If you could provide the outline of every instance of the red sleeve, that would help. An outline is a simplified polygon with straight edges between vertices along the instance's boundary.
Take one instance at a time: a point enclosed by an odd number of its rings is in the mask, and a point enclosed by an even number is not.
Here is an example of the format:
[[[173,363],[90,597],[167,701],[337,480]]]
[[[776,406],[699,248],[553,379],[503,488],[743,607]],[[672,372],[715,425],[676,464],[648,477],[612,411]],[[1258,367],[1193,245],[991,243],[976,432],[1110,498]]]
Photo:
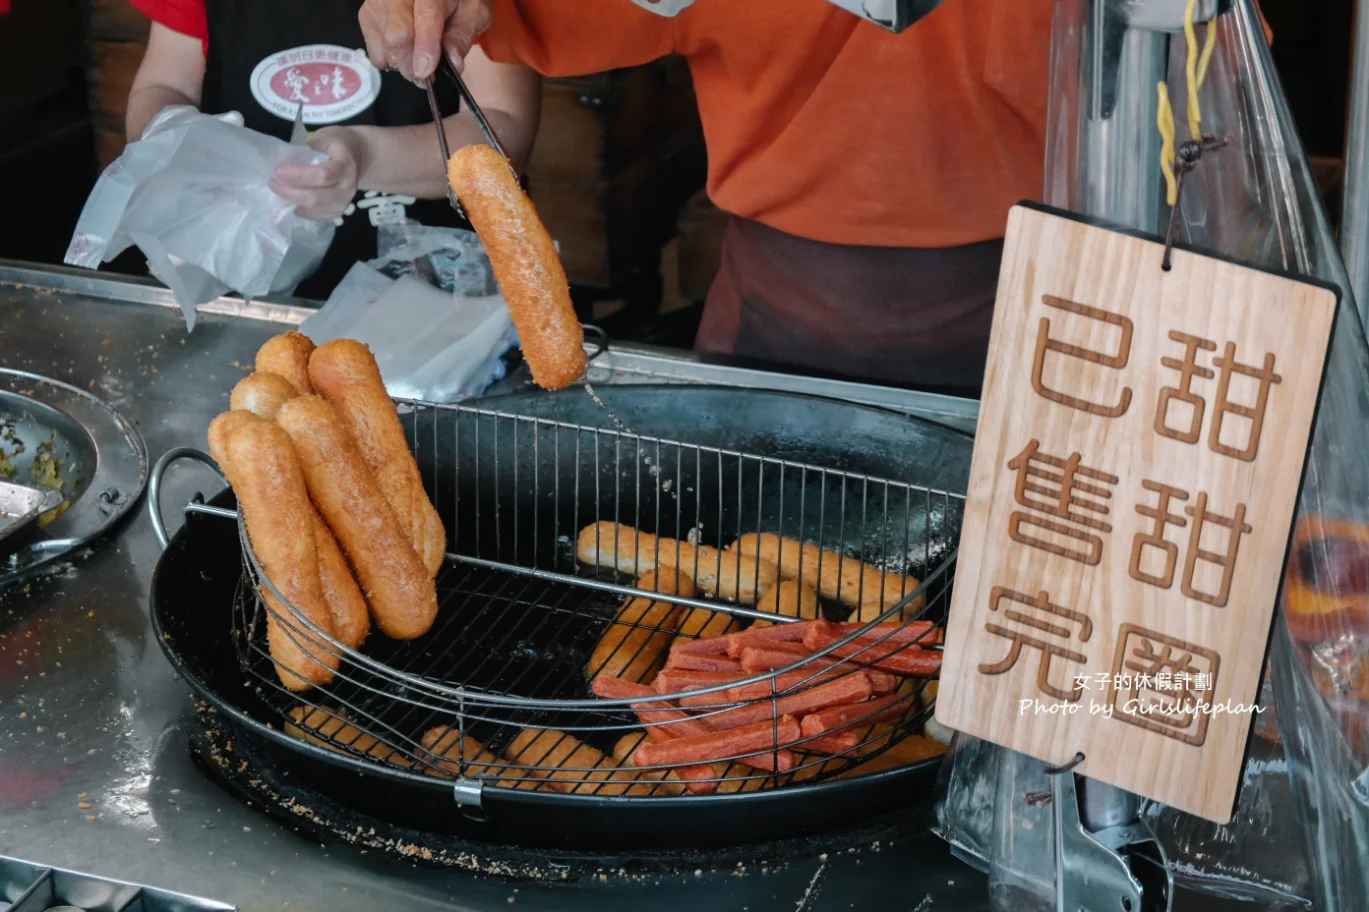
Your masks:
[[[154,21],[176,32],[192,37],[200,39],[207,55],[208,45],[208,33],[205,0],[129,0],[130,5]]]

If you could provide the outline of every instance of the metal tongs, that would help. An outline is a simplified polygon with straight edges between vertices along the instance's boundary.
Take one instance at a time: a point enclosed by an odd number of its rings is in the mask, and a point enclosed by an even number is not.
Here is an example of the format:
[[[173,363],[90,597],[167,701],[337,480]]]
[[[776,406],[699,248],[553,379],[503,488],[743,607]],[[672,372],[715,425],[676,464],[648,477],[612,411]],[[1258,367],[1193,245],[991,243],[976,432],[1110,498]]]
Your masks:
[[[478,123],[488,143],[507,160],[511,171],[517,179],[517,171],[486,117],[461,77],[444,54],[440,54],[436,71],[445,72],[454,83],[463,103]],[[451,154],[435,92],[436,72],[424,83],[439,143],[444,180],[447,184],[449,201],[454,209],[461,218],[468,219],[447,177],[447,169],[451,158]]]

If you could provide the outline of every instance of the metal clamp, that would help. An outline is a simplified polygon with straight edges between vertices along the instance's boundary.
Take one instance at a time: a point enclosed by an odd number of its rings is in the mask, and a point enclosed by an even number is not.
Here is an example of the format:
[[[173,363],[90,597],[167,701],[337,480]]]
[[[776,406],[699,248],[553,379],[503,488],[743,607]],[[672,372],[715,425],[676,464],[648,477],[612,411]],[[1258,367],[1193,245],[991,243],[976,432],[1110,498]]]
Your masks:
[[[488,820],[488,814],[483,807],[483,780],[458,777],[453,784],[453,798],[455,802],[467,818],[481,822]]]
[[[153,466],[148,483],[148,502],[150,517],[157,540],[164,551],[168,547],[170,541],[161,513],[161,484],[165,473],[171,464],[180,460],[187,459],[199,462],[209,468],[227,485],[227,480],[215,461],[207,454],[193,447],[176,447],[164,453]],[[186,511],[229,515],[236,516],[232,512],[197,504],[187,506]]]
[[[1050,777],[1056,865],[1056,912],[1171,912],[1173,896],[1173,878],[1162,848],[1148,825],[1139,820],[1090,832],[1082,820],[1076,778],[1069,764]]]

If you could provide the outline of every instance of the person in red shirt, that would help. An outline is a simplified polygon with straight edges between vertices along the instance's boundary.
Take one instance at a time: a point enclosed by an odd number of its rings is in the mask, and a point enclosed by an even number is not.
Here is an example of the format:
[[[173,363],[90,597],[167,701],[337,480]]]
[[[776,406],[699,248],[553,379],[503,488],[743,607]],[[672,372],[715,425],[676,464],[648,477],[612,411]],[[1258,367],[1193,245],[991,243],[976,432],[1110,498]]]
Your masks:
[[[156,115],[174,106],[190,105],[212,115],[234,115],[252,129],[288,140],[301,105],[314,148],[327,154],[327,161],[315,166],[281,165],[271,186],[305,217],[340,222],[334,241],[320,269],[295,291],[301,297],[325,299],[353,263],[375,257],[377,227],[401,218],[439,226],[470,227],[451,210],[426,92],[396,72],[380,72],[368,61],[358,17],[361,0],[312,0],[292,3],[252,0],[130,0],[152,20],[148,43],[127,102],[126,128],[129,141],[137,140]],[[540,78],[519,64],[496,64],[479,51],[469,56],[466,80],[512,157],[524,163],[534,139],[540,105]],[[450,148],[484,140],[478,124],[459,108],[455,89],[439,79],[437,86]]]

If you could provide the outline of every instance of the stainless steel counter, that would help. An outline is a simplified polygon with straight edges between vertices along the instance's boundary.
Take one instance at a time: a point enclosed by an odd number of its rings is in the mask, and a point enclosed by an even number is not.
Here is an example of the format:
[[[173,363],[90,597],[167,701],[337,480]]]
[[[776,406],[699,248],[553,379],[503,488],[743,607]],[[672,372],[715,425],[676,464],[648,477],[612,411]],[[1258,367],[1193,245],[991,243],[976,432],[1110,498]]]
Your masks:
[[[769,874],[703,873],[647,880],[596,879],[569,886],[510,883],[404,864],[349,846],[322,846],[266,818],[221,790],[192,762],[186,741],[195,721],[189,690],[177,682],[148,628],[148,589],[159,550],[144,508],[103,542],[0,594],[0,854],[206,897],[250,910],[516,908],[799,910],[982,908],[984,880],[952,859],[939,841],[930,837],[819,859],[799,859]],[[261,342],[309,313],[294,304],[247,304],[227,299],[206,306],[192,335],[165,291],[146,284],[55,270],[32,271],[0,262],[0,365],[42,373],[97,392],[136,423],[154,457],[174,445],[204,446],[207,422],[227,405],[229,389],[246,373]],[[595,362],[598,383],[668,381],[770,386],[860,399],[973,427],[974,402],[795,379],[702,363],[686,355],[625,345]],[[182,504],[198,489],[210,493],[218,484],[203,468],[180,463],[166,477],[166,503]]]

